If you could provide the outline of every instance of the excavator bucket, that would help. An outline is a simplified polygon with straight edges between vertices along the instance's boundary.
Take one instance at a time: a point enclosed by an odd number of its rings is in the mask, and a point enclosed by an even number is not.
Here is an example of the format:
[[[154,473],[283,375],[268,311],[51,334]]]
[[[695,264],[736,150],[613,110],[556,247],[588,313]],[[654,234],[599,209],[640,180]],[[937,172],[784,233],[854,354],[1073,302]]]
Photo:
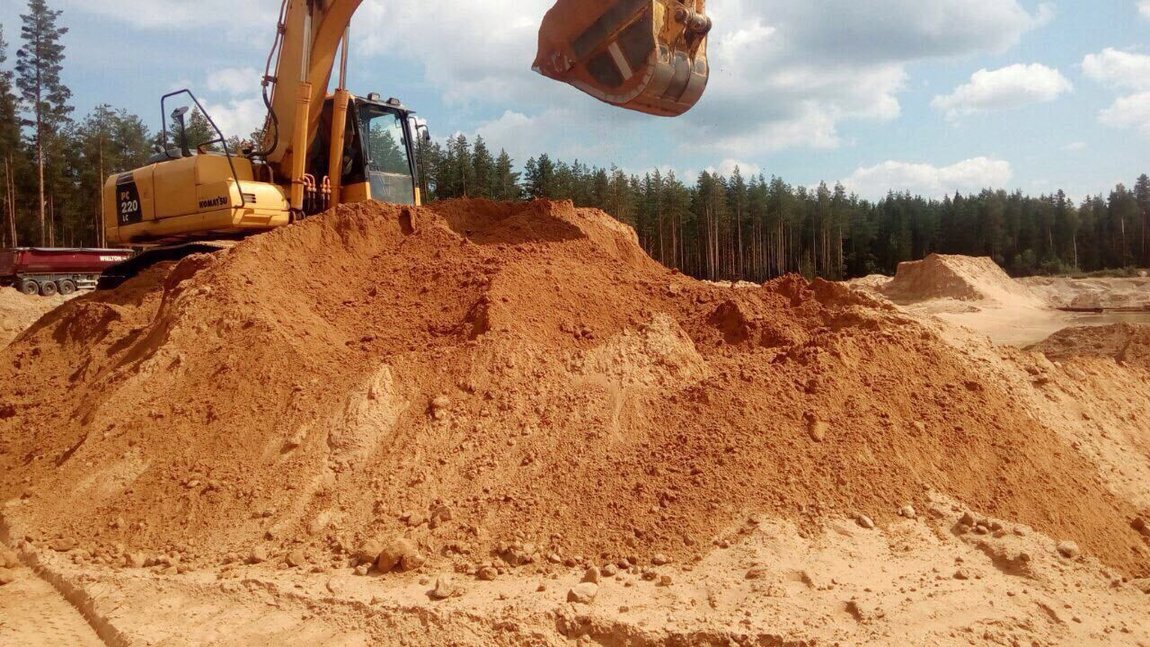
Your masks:
[[[661,116],[677,116],[692,108],[704,92],[709,74],[705,41],[713,23],[704,11],[705,0],[559,0],[546,15],[539,34],[539,51],[533,67],[538,73],[569,84],[602,101],[624,108]]]

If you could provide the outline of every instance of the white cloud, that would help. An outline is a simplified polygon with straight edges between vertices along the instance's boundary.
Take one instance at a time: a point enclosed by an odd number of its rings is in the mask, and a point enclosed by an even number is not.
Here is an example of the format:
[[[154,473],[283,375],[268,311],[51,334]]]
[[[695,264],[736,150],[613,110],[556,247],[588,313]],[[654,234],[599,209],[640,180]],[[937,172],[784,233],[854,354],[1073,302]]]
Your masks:
[[[949,166],[939,167],[928,164],[888,161],[872,167],[860,168],[842,182],[847,189],[869,199],[880,199],[890,190],[938,198],[956,192],[976,192],[986,188],[1002,188],[1013,179],[1013,169],[1009,162],[978,156]]]
[[[1138,6],[1139,11],[1142,16],[1146,18],[1150,19],[1150,0],[1141,0]]]
[[[145,3],[138,0],[59,0],[62,8],[116,19],[143,29],[157,29],[166,31],[195,29],[207,27],[266,28],[269,40],[272,34],[280,3],[272,1],[236,0],[149,0]]]
[[[1084,150],[1088,147],[1087,143],[1083,141],[1077,141],[1066,144],[1063,148],[1063,150],[1074,152]]]
[[[1140,90],[1150,90],[1150,55],[1140,54],[1108,48],[1099,53],[1086,55],[1081,66],[1085,74],[1096,81],[1117,89]]]
[[[247,140],[251,133],[262,125],[266,114],[266,109],[261,99],[233,99],[220,103],[205,102],[205,108],[209,114],[227,138],[234,135]]]
[[[1039,64],[1016,64],[996,70],[981,69],[973,74],[969,83],[957,87],[952,93],[935,97],[931,104],[935,109],[945,112],[949,119],[955,119],[965,115],[1020,108],[1031,104],[1053,101],[1063,94],[1073,91],[1073,85],[1058,70]]]
[[[1105,125],[1117,128],[1133,128],[1146,138],[1150,140],[1150,91],[1118,98],[1112,106],[1102,111],[1099,115],[1099,121]]]
[[[1117,98],[1113,104],[1099,113],[1099,122],[1110,127],[1135,130],[1145,137],[1150,139],[1150,56],[1108,48],[1099,53],[1087,55],[1082,62],[1083,72],[1091,78],[1117,91],[1131,91],[1135,93]]]
[[[495,151],[503,147],[519,165],[543,152],[570,162],[578,159],[585,162],[623,159],[630,141],[622,136],[628,130],[624,125],[603,120],[596,111],[609,111],[609,108],[597,108],[590,113],[569,108],[555,108],[532,114],[509,110],[497,118],[481,123],[476,130]],[[573,132],[597,133],[603,136],[575,138],[569,137]]]
[[[233,96],[242,95],[251,95],[259,92],[262,73],[251,67],[243,68],[225,68],[211,72],[207,77],[206,86],[209,91]]]
[[[717,173],[725,177],[731,177],[736,168],[737,168],[744,179],[749,181],[752,177],[757,176],[762,170],[760,166],[753,163],[731,159],[725,159],[716,166],[710,166],[706,170],[711,173]]]

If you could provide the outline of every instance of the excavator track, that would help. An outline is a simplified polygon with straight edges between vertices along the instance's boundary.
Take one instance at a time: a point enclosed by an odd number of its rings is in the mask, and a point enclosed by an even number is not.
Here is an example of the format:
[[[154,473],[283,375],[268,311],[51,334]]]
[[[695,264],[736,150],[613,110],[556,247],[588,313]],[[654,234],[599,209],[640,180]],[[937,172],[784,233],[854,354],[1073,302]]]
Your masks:
[[[27,568],[21,568],[14,571],[15,581],[0,587],[0,647],[107,647],[105,643],[77,609],[49,583]]]

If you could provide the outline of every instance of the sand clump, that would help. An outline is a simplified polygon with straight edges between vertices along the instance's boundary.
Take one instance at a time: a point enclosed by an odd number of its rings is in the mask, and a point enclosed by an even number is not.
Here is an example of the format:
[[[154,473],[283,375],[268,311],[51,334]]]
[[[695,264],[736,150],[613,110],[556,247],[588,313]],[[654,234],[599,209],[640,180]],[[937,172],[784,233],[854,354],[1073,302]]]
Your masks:
[[[1013,406],[1012,398],[928,329],[890,307],[842,286],[790,277],[742,291],[698,282],[661,267],[642,253],[633,231],[599,212],[543,201],[522,205],[459,200],[420,209],[360,204],[243,242],[230,251],[156,268],[112,292],[88,295],[52,312],[0,355],[0,495],[11,523],[36,543],[78,538],[88,554],[111,554],[117,546],[167,560],[174,573],[186,563],[222,563],[257,552],[274,564],[343,564],[368,542],[404,539],[420,559],[470,572],[559,563],[685,561],[710,552],[718,534],[756,512],[789,521],[806,533],[818,532],[827,519],[863,515],[883,526],[936,490],[972,508],[1027,524],[1131,575],[1147,575],[1144,541],[1128,522],[1138,511],[1097,482],[1093,467],[1052,431]],[[65,390],[72,397],[45,399],[41,394]]]

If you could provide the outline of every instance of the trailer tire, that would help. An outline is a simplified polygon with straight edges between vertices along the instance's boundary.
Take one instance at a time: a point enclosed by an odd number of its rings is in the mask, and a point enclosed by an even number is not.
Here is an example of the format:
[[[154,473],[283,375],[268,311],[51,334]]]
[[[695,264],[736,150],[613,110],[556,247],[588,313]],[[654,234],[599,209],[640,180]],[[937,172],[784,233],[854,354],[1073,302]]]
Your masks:
[[[57,287],[55,283],[51,281],[46,281],[40,285],[40,294],[45,297],[50,297],[56,295],[57,291]]]
[[[76,284],[71,279],[63,279],[57,282],[57,290],[60,295],[68,296],[76,292],[77,288]]]
[[[19,288],[22,293],[29,296],[34,296],[39,294],[40,288],[39,284],[35,281],[31,279],[24,279],[20,284]]]

